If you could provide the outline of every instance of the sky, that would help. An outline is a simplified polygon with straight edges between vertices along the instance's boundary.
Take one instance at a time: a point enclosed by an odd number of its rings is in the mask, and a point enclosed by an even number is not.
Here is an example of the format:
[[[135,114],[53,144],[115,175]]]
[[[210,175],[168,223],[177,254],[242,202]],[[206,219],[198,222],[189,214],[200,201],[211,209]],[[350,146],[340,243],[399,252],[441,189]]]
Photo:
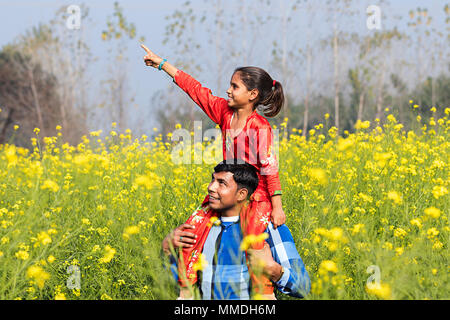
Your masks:
[[[20,34],[41,23],[51,21],[59,7],[85,3],[81,1],[44,1],[40,0],[26,1],[8,1],[0,0],[0,48],[12,41]],[[164,18],[185,2],[180,0],[150,1],[127,0],[119,2],[124,11],[125,17],[136,25],[138,35],[143,35],[149,40],[145,43],[156,52],[160,51],[165,28],[165,22]],[[128,58],[130,71],[128,75],[132,92],[136,94],[136,104],[140,109],[150,107],[150,101],[154,92],[167,86],[169,82],[167,76],[145,67],[142,58],[145,53],[139,46],[137,39],[134,48],[129,48],[130,55]],[[106,29],[107,18],[112,16],[114,8],[114,1],[102,0],[92,0],[87,3],[89,8],[89,16],[92,21],[89,31],[93,39],[89,42],[92,46],[92,50],[95,56],[101,57],[106,54],[107,47],[100,37],[102,31]],[[153,118],[148,120],[153,123]]]
[[[146,39],[146,45],[156,53],[170,58],[170,52],[162,43],[166,22],[165,17],[181,6],[187,0],[146,0],[128,0],[119,2],[127,19],[136,25],[138,35],[144,35]],[[45,23],[54,17],[56,10],[65,5],[82,4],[82,1],[46,1],[42,0],[24,1],[18,0],[12,1],[0,0],[0,48],[12,41],[20,34],[40,23]],[[144,67],[142,60],[144,54],[136,39],[135,48],[130,43],[129,52],[129,77],[132,90],[136,95],[136,104],[141,109],[151,107],[151,98],[154,92],[168,86],[171,82],[167,75]],[[106,28],[106,19],[112,15],[114,1],[106,0],[92,0],[86,3],[89,8],[89,17],[94,21],[88,32],[93,37],[92,50],[95,55],[100,57],[105,54],[106,47],[100,38],[101,31]],[[443,6],[450,1],[442,0],[391,0],[392,14],[405,15],[410,9],[420,6],[426,6],[432,16],[441,10]],[[199,8],[203,4],[203,0],[191,0],[195,8]],[[153,119],[149,119],[150,127],[154,125]],[[222,96],[225,96],[225,88],[223,88]],[[374,0],[373,5],[379,2]]]

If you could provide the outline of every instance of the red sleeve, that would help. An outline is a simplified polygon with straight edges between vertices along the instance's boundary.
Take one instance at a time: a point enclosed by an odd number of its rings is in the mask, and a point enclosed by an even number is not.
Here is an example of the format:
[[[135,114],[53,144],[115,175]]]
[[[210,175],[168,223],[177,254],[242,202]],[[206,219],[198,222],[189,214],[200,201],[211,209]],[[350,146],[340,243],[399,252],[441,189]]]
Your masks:
[[[181,70],[178,70],[174,77],[174,81],[181,89],[187,93],[196,104],[200,106],[200,107],[214,123],[221,125],[222,123],[223,116],[228,109],[229,109],[227,101],[223,98],[212,95],[211,90],[207,88],[202,86],[199,82],[189,75]]]
[[[281,185],[278,172],[274,175],[269,175],[261,176],[266,180],[270,196],[279,195],[283,194],[282,193],[281,189]]]
[[[261,174],[262,178],[266,180],[267,184],[268,191],[271,196],[281,194],[281,184],[279,178],[279,174],[277,156],[275,150],[273,139],[273,133],[269,123],[259,129],[258,136],[258,149],[259,157],[261,165]]]

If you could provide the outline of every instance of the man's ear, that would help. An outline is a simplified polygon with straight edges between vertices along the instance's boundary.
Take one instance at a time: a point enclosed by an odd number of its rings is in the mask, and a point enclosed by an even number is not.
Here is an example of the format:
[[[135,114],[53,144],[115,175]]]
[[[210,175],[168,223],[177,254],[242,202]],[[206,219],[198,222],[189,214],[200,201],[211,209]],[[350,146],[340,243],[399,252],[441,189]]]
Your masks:
[[[248,195],[248,190],[245,188],[240,188],[237,192],[237,201],[240,202],[245,201],[247,199]]]

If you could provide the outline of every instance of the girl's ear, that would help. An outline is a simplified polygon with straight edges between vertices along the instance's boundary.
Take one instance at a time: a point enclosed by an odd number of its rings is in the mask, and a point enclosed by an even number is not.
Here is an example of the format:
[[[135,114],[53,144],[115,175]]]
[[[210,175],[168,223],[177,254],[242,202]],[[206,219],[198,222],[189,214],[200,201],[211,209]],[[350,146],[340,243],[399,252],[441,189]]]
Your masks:
[[[258,89],[254,88],[256,89],[252,89],[250,92],[250,101],[255,101],[259,94],[259,93]]]

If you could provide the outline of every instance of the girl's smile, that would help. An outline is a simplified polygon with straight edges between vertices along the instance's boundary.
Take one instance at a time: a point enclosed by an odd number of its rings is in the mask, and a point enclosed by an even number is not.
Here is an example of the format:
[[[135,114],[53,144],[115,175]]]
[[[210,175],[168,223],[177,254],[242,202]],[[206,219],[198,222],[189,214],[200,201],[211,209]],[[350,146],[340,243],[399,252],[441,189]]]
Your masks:
[[[242,81],[240,77],[239,72],[234,73],[230,82],[230,86],[227,91],[228,99],[227,101],[230,108],[237,108],[242,107],[254,101],[258,93],[253,90],[249,91],[245,85]]]

